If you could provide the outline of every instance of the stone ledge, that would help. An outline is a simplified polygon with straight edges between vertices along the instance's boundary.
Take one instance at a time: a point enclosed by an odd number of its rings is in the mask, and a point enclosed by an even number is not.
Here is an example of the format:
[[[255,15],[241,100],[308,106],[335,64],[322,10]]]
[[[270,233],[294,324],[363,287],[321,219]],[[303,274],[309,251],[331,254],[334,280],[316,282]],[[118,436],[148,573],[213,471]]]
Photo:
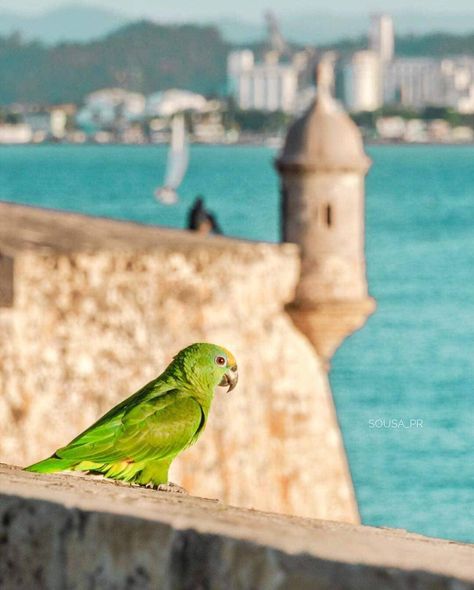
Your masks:
[[[99,250],[143,252],[152,252],[164,249],[171,249],[182,252],[204,249],[211,252],[232,251],[257,257],[265,250],[282,253],[280,255],[297,259],[298,247],[293,244],[277,244],[238,239],[215,235],[204,236],[194,232],[93,216],[0,201],[0,250],[9,255],[28,250],[47,252],[51,251],[64,254],[75,252],[95,252]]]
[[[38,589],[61,590],[89,588],[104,589],[168,589],[172,590],[227,589],[363,590],[406,589],[466,590],[474,588],[474,548],[468,545],[427,538],[397,530],[380,529],[284,516],[229,507],[215,501],[160,493],[78,476],[29,474],[14,467],[0,466],[0,587],[4,590]]]

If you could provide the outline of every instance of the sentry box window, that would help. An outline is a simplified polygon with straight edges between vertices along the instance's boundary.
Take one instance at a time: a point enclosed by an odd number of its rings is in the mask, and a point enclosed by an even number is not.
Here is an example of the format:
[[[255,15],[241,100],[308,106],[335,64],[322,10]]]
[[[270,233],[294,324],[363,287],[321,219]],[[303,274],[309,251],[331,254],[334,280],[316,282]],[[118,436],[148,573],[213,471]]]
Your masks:
[[[6,256],[0,253],[0,308],[5,307],[12,307],[14,303],[14,260],[12,257]]]

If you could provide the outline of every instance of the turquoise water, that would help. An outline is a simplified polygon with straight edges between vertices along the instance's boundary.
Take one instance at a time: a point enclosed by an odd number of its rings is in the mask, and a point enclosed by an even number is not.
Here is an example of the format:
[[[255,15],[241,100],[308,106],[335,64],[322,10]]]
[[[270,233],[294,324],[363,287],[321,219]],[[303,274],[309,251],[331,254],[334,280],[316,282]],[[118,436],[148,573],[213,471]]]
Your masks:
[[[370,290],[378,302],[378,309],[365,328],[346,341],[333,360],[331,381],[364,523],[403,528],[429,535],[474,542],[474,260],[474,147],[410,147],[374,147],[368,150],[374,161],[367,185],[367,255]],[[151,194],[164,175],[166,151],[163,147],[85,146],[44,146],[0,148],[0,199],[179,227],[184,225],[187,209],[197,193],[203,193],[227,234],[250,239],[278,240],[278,181],[272,167],[273,151],[252,147],[193,147],[190,169],[181,191],[182,199],[176,208],[155,204]]]
[[[102,146],[27,146],[0,148],[0,199],[149,223],[180,227],[185,225],[186,213],[197,193],[205,194],[207,206],[214,211],[227,234],[245,238],[278,241],[277,183],[271,166],[272,152],[266,149],[243,147],[193,147],[188,173],[180,190],[181,200],[175,208],[158,204],[153,197],[154,190],[163,181],[168,150],[164,147]]]

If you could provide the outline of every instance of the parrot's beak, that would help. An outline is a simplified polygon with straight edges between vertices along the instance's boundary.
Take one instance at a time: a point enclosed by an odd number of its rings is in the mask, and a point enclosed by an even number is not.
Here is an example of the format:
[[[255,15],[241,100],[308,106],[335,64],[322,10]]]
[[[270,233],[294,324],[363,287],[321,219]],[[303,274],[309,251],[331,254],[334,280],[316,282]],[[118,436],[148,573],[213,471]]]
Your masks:
[[[233,365],[227,370],[218,386],[221,387],[228,387],[227,393],[233,390],[236,386],[238,382],[238,373],[237,366]]]

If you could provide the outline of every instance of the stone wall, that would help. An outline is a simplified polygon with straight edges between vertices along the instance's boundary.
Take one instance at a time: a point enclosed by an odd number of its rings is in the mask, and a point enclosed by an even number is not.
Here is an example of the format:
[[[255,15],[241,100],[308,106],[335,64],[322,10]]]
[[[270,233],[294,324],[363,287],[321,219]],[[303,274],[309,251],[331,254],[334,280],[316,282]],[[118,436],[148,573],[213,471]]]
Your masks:
[[[159,374],[178,350],[194,341],[216,341],[232,350],[238,360],[241,380],[236,391],[215,399],[207,431],[197,445],[185,453],[173,466],[173,479],[194,494],[216,498],[242,506],[306,516],[353,522],[358,518],[352,486],[326,374],[316,353],[284,312],[284,305],[292,300],[298,275],[298,256],[295,247],[248,243],[216,238],[203,238],[180,232],[0,204],[0,253],[14,261],[13,306],[0,308],[0,461],[23,465],[45,457],[71,439],[113,405]]]
[[[406,532],[295,518],[233,508],[217,502],[129,487],[83,477],[59,475],[39,476],[0,466],[0,587],[4,590],[232,590],[471,590],[474,586],[474,547],[413,535]]]

